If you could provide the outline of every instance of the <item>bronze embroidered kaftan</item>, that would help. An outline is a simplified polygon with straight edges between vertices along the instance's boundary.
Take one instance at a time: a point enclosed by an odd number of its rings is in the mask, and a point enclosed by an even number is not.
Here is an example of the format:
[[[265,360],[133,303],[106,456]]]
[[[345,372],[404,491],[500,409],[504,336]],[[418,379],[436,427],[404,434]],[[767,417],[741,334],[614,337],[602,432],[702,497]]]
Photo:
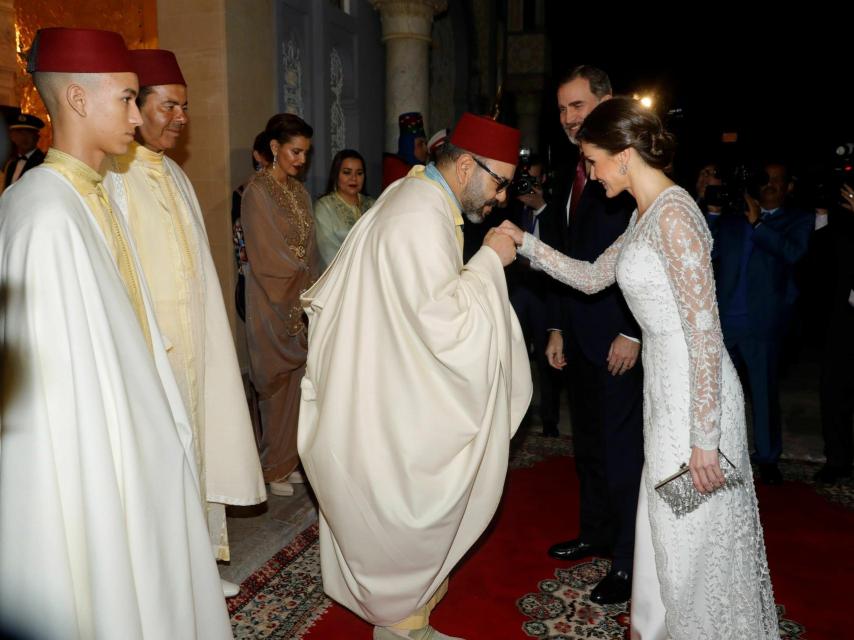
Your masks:
[[[319,264],[309,195],[301,183],[290,176],[283,185],[266,171],[251,178],[243,195],[241,216],[249,265],[246,277],[246,326],[250,360],[250,375],[258,393],[262,425],[260,452],[265,481],[270,482],[285,478],[296,468],[298,461],[296,442],[301,380],[304,374],[307,349],[306,327],[299,298],[318,276]]]

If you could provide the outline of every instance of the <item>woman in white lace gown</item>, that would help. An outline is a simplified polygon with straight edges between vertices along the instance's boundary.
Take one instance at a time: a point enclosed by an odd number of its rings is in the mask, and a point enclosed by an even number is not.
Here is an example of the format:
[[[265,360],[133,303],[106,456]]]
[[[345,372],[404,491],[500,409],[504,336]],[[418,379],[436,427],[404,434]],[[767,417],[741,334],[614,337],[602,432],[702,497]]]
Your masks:
[[[610,198],[628,189],[639,205],[626,231],[593,264],[568,258],[507,222],[500,229],[512,236],[530,262],[562,282],[592,295],[617,281],[643,333],[645,464],[638,507],[631,613],[632,639],[700,639],[763,640],[780,637],[747,448],[743,393],[732,362],[723,347],[710,254],[712,239],[701,213],[688,193],[671,182],[661,170],[671,162],[674,143],[656,116],[629,99],[617,98],[602,103],[588,116],[577,136],[590,166],[590,179],[600,180]],[[743,486],[718,491],[693,512],[678,519],[653,487],[688,462],[696,489],[709,493],[724,483],[716,454],[719,447],[747,480]]]

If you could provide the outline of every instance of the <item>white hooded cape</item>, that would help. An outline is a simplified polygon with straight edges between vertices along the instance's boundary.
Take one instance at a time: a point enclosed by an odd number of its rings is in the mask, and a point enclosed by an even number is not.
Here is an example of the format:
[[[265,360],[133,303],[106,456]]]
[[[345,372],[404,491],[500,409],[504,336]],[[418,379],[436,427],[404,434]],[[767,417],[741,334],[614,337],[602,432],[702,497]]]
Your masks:
[[[487,526],[497,508],[505,481],[510,441],[531,399],[530,365],[518,321],[509,304],[502,265],[494,251],[484,247],[464,266],[454,224],[460,213],[443,188],[416,170],[390,187],[354,227],[324,275],[302,298],[310,321],[307,371],[303,378],[298,451],[320,505],[320,539],[324,590],[333,598],[375,625],[394,624],[423,606]]]
[[[20,629],[26,636],[47,640],[82,639],[221,639],[232,637],[217,570],[210,549],[196,476],[190,428],[160,337],[152,330],[153,359],[103,235],[81,197],[64,177],[44,166],[30,171],[0,199],[0,274],[4,291],[2,302],[3,394],[0,418],[0,624]],[[156,325],[146,293],[147,318],[153,330]]]

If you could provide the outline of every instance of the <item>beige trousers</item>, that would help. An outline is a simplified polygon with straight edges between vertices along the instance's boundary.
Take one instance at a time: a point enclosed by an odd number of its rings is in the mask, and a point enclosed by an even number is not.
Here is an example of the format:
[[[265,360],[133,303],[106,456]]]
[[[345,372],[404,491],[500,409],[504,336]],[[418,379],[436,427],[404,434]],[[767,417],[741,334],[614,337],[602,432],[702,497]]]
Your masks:
[[[397,630],[406,631],[424,628],[429,624],[430,613],[445,595],[448,589],[448,577],[440,585],[434,594],[426,604],[413,613],[413,614],[390,627]]]

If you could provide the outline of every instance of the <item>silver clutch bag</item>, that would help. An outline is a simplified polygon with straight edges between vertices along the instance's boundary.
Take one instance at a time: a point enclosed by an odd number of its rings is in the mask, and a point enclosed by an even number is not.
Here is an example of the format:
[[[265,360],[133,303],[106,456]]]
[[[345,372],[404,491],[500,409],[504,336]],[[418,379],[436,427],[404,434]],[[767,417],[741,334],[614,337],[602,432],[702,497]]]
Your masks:
[[[699,492],[694,486],[690,470],[686,463],[681,464],[678,471],[655,485],[655,490],[673,511],[677,517],[681,517],[692,512],[714,494],[731,489],[744,483],[744,479],[738,470],[719,449],[718,451],[719,464],[725,479],[724,485],[711,492],[704,494]]]

